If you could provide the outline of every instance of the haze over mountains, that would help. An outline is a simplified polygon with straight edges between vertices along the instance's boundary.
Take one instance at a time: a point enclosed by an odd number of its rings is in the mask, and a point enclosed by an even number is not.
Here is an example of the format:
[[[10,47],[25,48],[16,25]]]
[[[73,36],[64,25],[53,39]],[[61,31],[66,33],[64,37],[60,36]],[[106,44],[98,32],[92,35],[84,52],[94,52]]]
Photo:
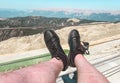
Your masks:
[[[69,18],[73,18],[86,19],[100,21],[104,21],[113,22],[120,21],[120,11],[102,11],[92,10],[88,10],[72,9],[38,9],[24,10],[8,9],[0,9],[0,18],[5,18],[18,17],[33,16],[41,16],[50,17]]]

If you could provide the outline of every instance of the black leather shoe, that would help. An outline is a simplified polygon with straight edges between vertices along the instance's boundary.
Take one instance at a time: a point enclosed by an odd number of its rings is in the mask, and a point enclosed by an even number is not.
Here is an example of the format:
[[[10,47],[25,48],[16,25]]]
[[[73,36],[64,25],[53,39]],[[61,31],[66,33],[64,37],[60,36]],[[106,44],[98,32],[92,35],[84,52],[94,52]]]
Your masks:
[[[65,71],[67,69],[68,65],[68,59],[63,50],[60,44],[60,42],[59,38],[56,33],[52,30],[48,30],[44,32],[44,39],[47,47],[52,56],[52,59],[54,57],[58,59],[58,60],[61,59],[64,65],[63,71]]]
[[[68,41],[70,49],[69,56],[68,54],[69,64],[70,66],[75,67],[74,60],[76,55],[79,54],[84,54],[85,53],[85,49],[84,48],[80,42],[80,36],[78,31],[74,29],[74,30],[71,31],[69,35]]]

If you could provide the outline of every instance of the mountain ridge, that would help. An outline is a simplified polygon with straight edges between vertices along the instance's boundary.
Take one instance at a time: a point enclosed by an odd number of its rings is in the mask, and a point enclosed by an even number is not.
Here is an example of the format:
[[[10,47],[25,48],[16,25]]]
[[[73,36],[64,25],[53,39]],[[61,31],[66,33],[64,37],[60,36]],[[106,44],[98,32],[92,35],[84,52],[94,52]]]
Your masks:
[[[98,10],[100,11],[94,10],[88,10],[72,9],[31,9],[25,10],[9,9],[0,9],[0,17],[3,18],[19,17],[32,16],[39,16],[52,17],[67,18],[73,18],[86,19],[90,20],[103,21],[113,22],[120,21],[120,13],[119,9],[118,11],[110,11],[100,10],[102,11]]]

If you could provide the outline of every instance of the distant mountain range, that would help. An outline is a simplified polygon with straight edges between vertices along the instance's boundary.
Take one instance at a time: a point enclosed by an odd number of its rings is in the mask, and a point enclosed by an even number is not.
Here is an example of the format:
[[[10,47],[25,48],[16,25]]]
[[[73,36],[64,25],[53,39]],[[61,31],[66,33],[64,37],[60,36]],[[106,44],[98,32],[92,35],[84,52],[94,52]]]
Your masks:
[[[35,16],[27,16],[25,17],[17,17],[11,18],[1,19],[0,22],[0,41],[2,41],[12,37],[26,36],[35,34],[39,33],[43,33],[46,30],[51,29],[56,30],[66,27],[73,26],[77,26],[90,23],[100,22],[101,21],[88,20],[84,19],[68,18],[59,18],[51,17]]]
[[[33,16],[39,16],[50,17],[65,18],[73,18],[86,19],[90,20],[103,21],[113,22],[120,21],[120,11],[98,11],[88,10],[72,9],[40,9],[24,10],[8,9],[0,9],[0,18],[5,18],[18,17]]]

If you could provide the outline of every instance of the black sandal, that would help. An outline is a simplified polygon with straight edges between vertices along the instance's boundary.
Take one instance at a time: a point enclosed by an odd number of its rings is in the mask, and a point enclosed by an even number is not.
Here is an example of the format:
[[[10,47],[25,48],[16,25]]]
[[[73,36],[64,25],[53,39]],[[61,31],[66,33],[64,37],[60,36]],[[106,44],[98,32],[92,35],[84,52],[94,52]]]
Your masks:
[[[57,35],[53,30],[46,30],[44,33],[44,40],[48,49],[52,56],[52,59],[54,57],[59,60],[60,59],[61,59],[64,65],[63,71],[65,71],[68,67],[68,59],[61,46],[60,43],[59,37]]]
[[[80,42],[80,36],[78,31],[74,29],[74,30],[71,31],[69,35],[68,41],[70,49],[69,56],[68,54],[69,64],[71,67],[75,67],[74,60],[75,56],[78,54],[82,54],[82,55],[86,53],[87,55],[87,52],[90,52],[86,49],[85,48]],[[89,45],[88,42],[87,45]],[[86,44],[86,43],[85,42],[85,44]]]

